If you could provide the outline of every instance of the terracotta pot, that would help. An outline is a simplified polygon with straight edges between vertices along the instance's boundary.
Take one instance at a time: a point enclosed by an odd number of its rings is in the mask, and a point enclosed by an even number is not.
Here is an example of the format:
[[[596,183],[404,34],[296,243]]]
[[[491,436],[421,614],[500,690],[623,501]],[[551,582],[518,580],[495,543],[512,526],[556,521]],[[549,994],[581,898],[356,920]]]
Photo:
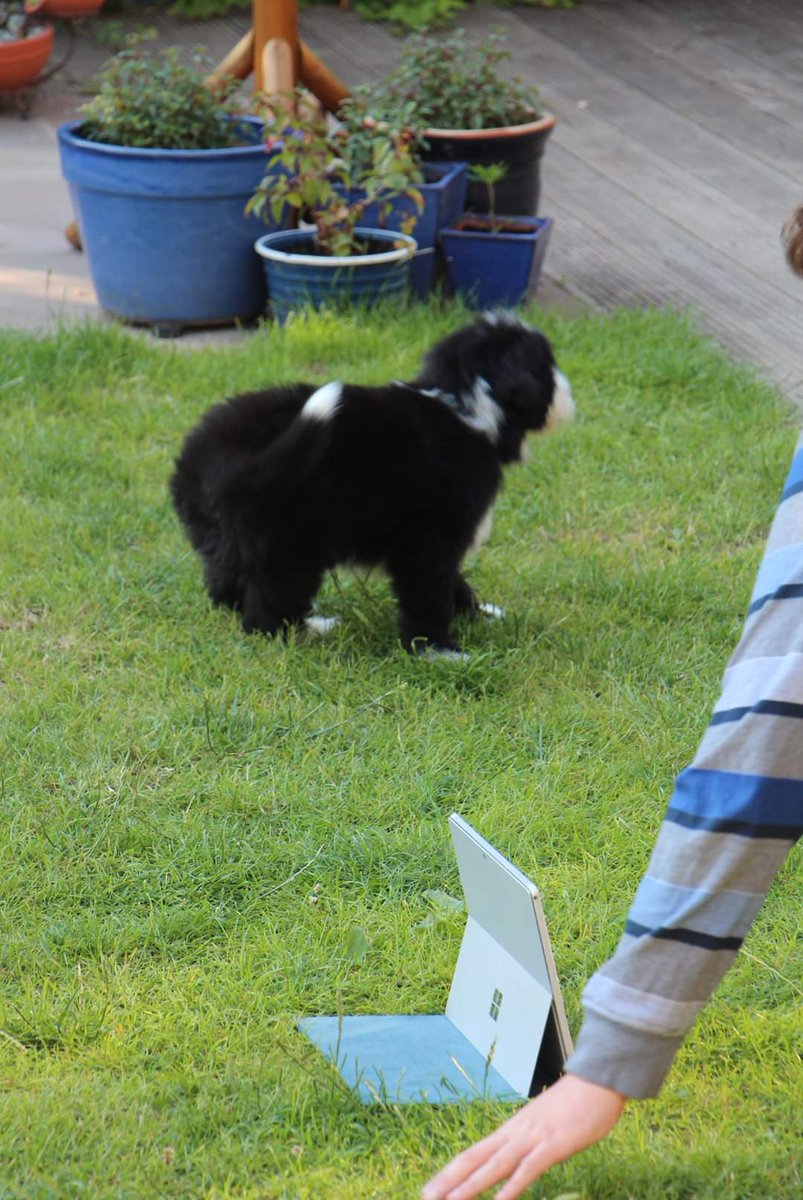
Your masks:
[[[50,17],[63,19],[80,17],[92,15],[99,11],[105,0],[44,0],[39,11]]]
[[[540,163],[546,141],[557,121],[554,115],[546,114],[539,119],[513,126],[479,129],[453,129],[431,128],[424,131],[427,147],[422,157],[430,161],[463,161],[471,166],[502,162],[507,166],[507,175],[495,186],[496,210],[501,214],[537,214],[540,197]],[[486,211],[488,204],[487,191],[483,183],[470,181],[465,205],[469,211]]]
[[[0,91],[12,91],[23,88],[33,83],[48,60],[53,49],[54,39],[54,29],[49,24],[41,33],[9,42],[0,42]]]

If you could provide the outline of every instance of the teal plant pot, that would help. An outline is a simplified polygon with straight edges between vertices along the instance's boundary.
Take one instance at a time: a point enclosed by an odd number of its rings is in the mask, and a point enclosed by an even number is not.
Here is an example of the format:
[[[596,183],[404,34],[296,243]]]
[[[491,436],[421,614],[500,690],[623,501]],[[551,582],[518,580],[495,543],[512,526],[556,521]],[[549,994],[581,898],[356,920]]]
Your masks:
[[[268,234],[257,240],[255,248],[264,269],[270,309],[279,324],[284,324],[292,312],[305,307],[320,308],[331,306],[360,306],[391,298],[404,299],[410,290],[410,268],[416,248],[416,239],[397,232],[361,227],[355,233],[371,246],[371,253],[342,257],[328,256],[315,253],[312,231],[304,230],[287,230]]]

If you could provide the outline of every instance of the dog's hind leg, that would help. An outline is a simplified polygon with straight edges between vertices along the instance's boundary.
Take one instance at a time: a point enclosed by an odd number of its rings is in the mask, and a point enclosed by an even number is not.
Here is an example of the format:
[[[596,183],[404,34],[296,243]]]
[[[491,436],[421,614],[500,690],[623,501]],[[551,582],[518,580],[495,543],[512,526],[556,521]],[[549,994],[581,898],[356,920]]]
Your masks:
[[[468,616],[473,618],[482,615],[495,619],[502,619],[505,615],[505,610],[496,604],[485,602],[480,602],[471,587],[462,575],[458,574],[455,592],[455,612]]]
[[[321,582],[321,572],[295,571],[291,573],[273,567],[271,573],[259,578],[252,577],[246,581],[243,594],[242,623],[245,632],[260,632],[272,636],[294,625],[300,625],[311,610],[312,602]]]
[[[458,573],[456,578],[454,604],[455,612],[474,617],[480,612],[480,604],[472,588],[463,575]]]

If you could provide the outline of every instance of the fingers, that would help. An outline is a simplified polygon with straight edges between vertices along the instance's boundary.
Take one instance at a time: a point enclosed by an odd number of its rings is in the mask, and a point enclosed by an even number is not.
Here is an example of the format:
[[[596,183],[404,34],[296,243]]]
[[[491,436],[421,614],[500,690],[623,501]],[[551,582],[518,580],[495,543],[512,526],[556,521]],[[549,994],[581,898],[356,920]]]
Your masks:
[[[504,1179],[508,1180],[503,1190],[508,1200],[512,1200],[550,1164],[546,1163],[538,1170],[536,1151],[528,1153],[529,1145],[520,1139],[509,1143],[496,1152],[492,1157],[476,1168],[468,1178],[447,1193],[448,1200],[469,1200]]]
[[[486,1189],[503,1180],[508,1180],[498,1192],[496,1200],[515,1200],[525,1188],[549,1168],[604,1137],[617,1121],[624,1107],[625,1097],[609,1089],[569,1075],[531,1101],[490,1136],[461,1153],[425,1186],[422,1192],[422,1200],[471,1200]]]
[[[572,1152],[567,1149],[562,1150],[553,1142],[545,1141],[531,1148],[520,1161],[506,1183],[496,1195],[495,1200],[514,1200],[536,1179],[553,1166],[564,1160]]]
[[[422,1200],[443,1200],[447,1196],[452,1200],[460,1200],[460,1188],[468,1180],[474,1182],[473,1176],[489,1165],[499,1147],[504,1148],[506,1143],[506,1124],[499,1129],[491,1135],[460,1153],[440,1172],[428,1182],[422,1190]],[[501,1173],[482,1187],[487,1186],[506,1176]],[[465,1195],[474,1195],[479,1188],[465,1192]]]

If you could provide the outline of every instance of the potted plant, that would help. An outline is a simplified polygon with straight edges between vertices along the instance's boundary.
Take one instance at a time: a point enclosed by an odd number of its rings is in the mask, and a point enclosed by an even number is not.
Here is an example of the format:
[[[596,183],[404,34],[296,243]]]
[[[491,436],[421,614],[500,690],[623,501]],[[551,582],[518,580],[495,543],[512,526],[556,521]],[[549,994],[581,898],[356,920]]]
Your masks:
[[[268,234],[258,239],[255,248],[264,265],[271,310],[281,324],[295,308],[342,303],[370,303],[379,298],[403,295],[410,285],[410,263],[417,245],[410,233],[423,202],[416,183],[418,171],[411,148],[412,134],[391,127],[366,129],[367,139],[354,139],[345,127],[334,125],[301,88],[290,96],[266,101],[265,117],[268,172],[248,204],[249,211],[278,221],[289,208],[307,226]],[[414,206],[397,231],[381,227],[382,220],[402,198]],[[374,214],[375,225],[369,224],[368,214]]]
[[[553,223],[551,218],[499,215],[495,201],[496,185],[505,178],[505,164],[496,163],[471,168],[471,178],[487,193],[487,213],[467,213],[441,233],[448,280],[453,290],[464,298],[469,305],[480,308],[517,305],[536,286],[542,267]]]
[[[459,217],[465,208],[468,183],[468,165],[463,162],[437,162],[423,161],[418,153],[420,140],[414,129],[412,111],[400,110],[396,124],[399,129],[412,131],[413,136],[408,135],[408,143],[417,161],[416,188],[422,199],[422,210],[417,213],[414,201],[409,196],[400,196],[388,209],[373,205],[366,210],[363,218],[367,224],[378,224],[387,229],[403,230],[411,216],[415,216],[415,238],[417,246],[410,270],[412,292],[422,299],[427,298],[440,273],[439,246],[440,230]],[[347,130],[352,153],[364,152],[366,161],[370,163],[371,145],[376,136],[383,136],[390,124],[373,116],[371,101],[365,89],[360,88],[339,108],[338,117]]]
[[[0,92],[18,91],[35,83],[52,52],[54,43],[54,31],[53,26],[36,18],[34,14],[26,12],[23,2],[2,5],[0,12]]]
[[[264,279],[252,252],[259,225],[244,209],[266,171],[261,120],[238,113],[229,91],[213,93],[203,86],[204,68],[198,56],[185,64],[174,49],[147,54],[139,34],[112,60],[102,74],[98,94],[81,109],[79,119],[62,125],[58,131],[62,171],[68,183],[99,302],[108,312],[127,321],[151,325],[158,335],[176,335],[185,327],[254,320],[264,312],[266,298]]]
[[[50,17],[60,19],[74,19],[93,15],[98,12],[104,4],[104,0],[38,0],[41,6],[38,10]],[[32,0],[36,4],[37,0]]]
[[[498,35],[491,35],[481,46],[469,48],[463,30],[457,30],[451,37],[440,40],[429,37],[409,38],[399,65],[384,82],[358,89],[372,99],[375,117],[392,119],[402,108],[419,131],[422,139],[421,155],[425,160],[462,162],[482,166],[501,161],[506,165],[506,175],[496,201],[500,214],[536,214],[540,195],[540,160],[556,118],[540,109],[537,88],[525,86],[519,78],[507,79],[502,66],[511,55]],[[466,205],[469,210],[481,209],[485,199],[481,185],[469,186]]]

